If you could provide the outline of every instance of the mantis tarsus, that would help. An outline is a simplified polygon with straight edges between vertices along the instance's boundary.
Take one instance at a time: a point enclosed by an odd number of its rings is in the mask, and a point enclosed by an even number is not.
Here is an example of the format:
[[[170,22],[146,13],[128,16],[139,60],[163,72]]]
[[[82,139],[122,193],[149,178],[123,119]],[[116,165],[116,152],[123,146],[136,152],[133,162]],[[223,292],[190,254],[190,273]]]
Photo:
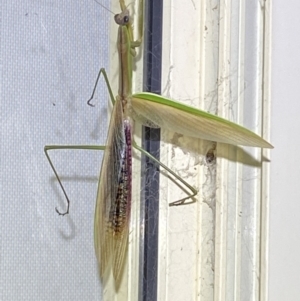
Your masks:
[[[102,280],[112,271],[117,289],[119,287],[127,246],[129,227],[131,196],[131,158],[132,146],[142,152],[168,171],[191,191],[189,196],[171,203],[170,205],[181,205],[197,194],[197,190],[182,179],[167,167],[153,157],[135,143],[132,138],[133,120],[139,120],[142,124],[152,127],[164,127],[189,136],[225,143],[272,148],[270,144],[259,136],[243,127],[214,115],[196,109],[152,93],[142,93],[132,94],[131,88],[132,70],[132,58],[135,54],[135,48],[141,44],[142,32],[142,17],[140,17],[140,34],[137,40],[133,41],[133,32],[129,12],[125,5],[124,0],[120,0],[121,13],[115,16],[115,20],[119,27],[117,44],[119,56],[119,87],[118,96],[114,99],[105,70],[101,69],[98,75],[91,99],[92,99],[99,79],[102,73],[106,82],[113,105],[106,146],[45,146],[45,153],[67,200],[67,210],[62,213],[56,209],[61,216],[69,213],[70,203],[64,188],[49,156],[48,151],[54,149],[76,149],[105,150],[99,181],[95,214],[95,230],[94,234],[96,255],[100,266],[100,273]]]

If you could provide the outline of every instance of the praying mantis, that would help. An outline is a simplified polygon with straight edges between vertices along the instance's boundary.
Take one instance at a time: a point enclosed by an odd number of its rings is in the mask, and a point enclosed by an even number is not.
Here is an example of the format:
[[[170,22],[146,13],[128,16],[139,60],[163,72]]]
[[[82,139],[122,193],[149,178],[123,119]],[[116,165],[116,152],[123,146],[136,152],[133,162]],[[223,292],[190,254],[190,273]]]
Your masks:
[[[133,40],[133,32],[129,12],[123,0],[120,0],[121,13],[115,16],[115,20],[119,27],[117,43],[119,56],[119,89],[118,96],[114,98],[105,70],[101,69],[98,75],[92,96],[93,97],[101,73],[106,81],[113,107],[106,146],[76,146],[70,145],[60,146],[50,145],[45,147],[45,154],[55,174],[67,200],[67,210],[63,213],[56,209],[61,216],[69,213],[69,199],[48,154],[48,150],[59,149],[78,149],[105,150],[99,181],[95,213],[95,226],[94,235],[96,256],[100,266],[100,275],[103,281],[111,271],[112,272],[116,287],[120,284],[128,240],[131,198],[132,154],[132,146],[143,153],[165,169],[188,188],[191,192],[187,197],[170,203],[171,206],[181,205],[197,194],[197,190],[182,179],[166,166],[157,160],[135,143],[132,137],[134,120],[148,126],[167,128],[185,135],[197,138],[232,144],[271,148],[270,144],[259,136],[243,127],[219,117],[152,93],[140,93],[132,94],[132,59],[135,55],[135,48],[140,46],[142,38],[142,26],[140,26],[140,35],[137,40]],[[142,25],[142,15],[140,19]]]

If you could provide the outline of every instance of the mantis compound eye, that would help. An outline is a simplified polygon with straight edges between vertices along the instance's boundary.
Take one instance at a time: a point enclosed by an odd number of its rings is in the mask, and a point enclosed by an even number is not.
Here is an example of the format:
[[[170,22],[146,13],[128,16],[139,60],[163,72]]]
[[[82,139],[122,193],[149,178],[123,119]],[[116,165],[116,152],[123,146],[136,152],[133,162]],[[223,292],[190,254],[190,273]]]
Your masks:
[[[124,24],[127,24],[129,21],[129,16],[124,16],[123,21]]]

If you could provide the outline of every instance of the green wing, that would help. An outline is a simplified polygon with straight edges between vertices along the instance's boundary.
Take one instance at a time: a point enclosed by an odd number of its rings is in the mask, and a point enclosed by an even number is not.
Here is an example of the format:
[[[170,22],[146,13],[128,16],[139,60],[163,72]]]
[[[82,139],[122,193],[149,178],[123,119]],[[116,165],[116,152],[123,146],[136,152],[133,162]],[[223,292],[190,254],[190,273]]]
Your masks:
[[[143,121],[143,124],[151,126],[153,124],[157,127],[165,128],[188,136],[213,141],[237,145],[267,148],[273,148],[273,146],[261,137],[244,127],[220,117],[166,98],[155,94],[143,92],[132,95],[132,107],[135,115],[138,119]]]

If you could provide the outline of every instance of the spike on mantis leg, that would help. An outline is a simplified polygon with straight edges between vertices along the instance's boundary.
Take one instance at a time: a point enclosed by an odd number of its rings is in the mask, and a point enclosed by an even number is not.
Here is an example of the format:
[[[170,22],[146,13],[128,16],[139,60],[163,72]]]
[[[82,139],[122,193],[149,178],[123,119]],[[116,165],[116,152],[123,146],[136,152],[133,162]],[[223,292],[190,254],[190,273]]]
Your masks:
[[[137,93],[132,95],[132,59],[135,54],[135,48],[139,46],[141,42],[142,30],[140,25],[140,37],[134,41],[132,27],[129,12],[123,0],[119,2],[122,12],[114,17],[119,27],[117,44],[119,56],[119,89],[118,96],[114,99],[105,70],[100,70],[90,102],[93,97],[100,75],[104,76],[113,105],[113,109],[109,127],[106,146],[45,146],[45,152],[47,157],[68,202],[66,211],[62,212],[57,209],[58,213],[62,215],[69,213],[69,199],[48,154],[48,150],[68,148],[98,150],[105,150],[100,174],[95,213],[95,224],[94,229],[95,251],[100,267],[100,273],[102,281],[112,272],[117,290],[121,281],[128,240],[131,199],[131,160],[132,146],[143,153],[165,169],[190,190],[190,194],[186,197],[169,204],[173,206],[187,204],[187,201],[197,194],[197,190],[182,179],[167,167],[153,157],[134,142],[132,137],[133,121],[138,121],[145,125],[153,127],[164,127],[192,137],[239,145],[273,148],[270,144],[259,136],[243,127],[222,118],[151,93]],[[140,16],[141,25],[143,19]]]

